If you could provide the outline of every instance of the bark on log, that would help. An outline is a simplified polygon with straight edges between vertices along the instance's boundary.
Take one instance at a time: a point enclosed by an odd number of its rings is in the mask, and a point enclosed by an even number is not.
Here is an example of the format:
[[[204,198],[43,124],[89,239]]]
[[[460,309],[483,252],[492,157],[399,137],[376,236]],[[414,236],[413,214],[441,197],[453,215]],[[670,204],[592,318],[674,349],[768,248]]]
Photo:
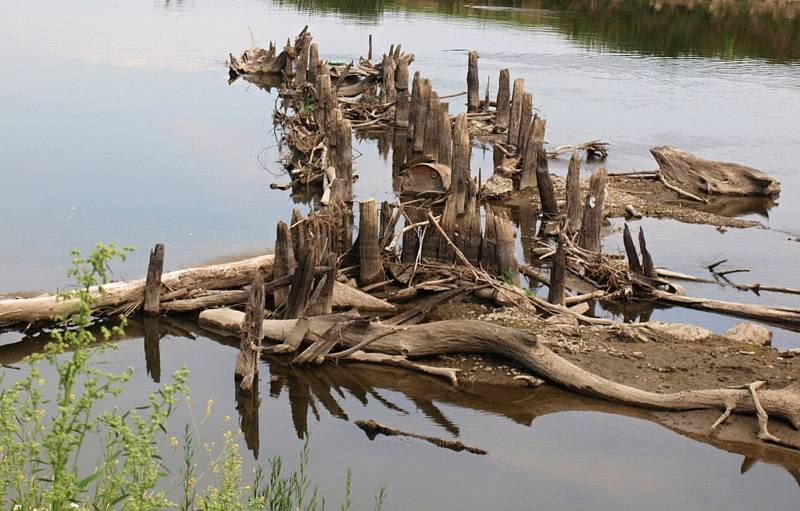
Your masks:
[[[673,184],[683,190],[692,194],[709,194],[739,196],[771,196],[776,195],[781,191],[779,182],[761,171],[739,164],[707,160],[670,146],[663,146],[651,149],[651,153],[658,163],[661,174]]]
[[[145,285],[143,310],[146,315],[158,315],[160,311],[161,277],[162,278],[164,258],[164,245],[159,243],[155,245],[154,249],[150,252],[149,262]]]
[[[383,270],[381,262],[379,242],[380,228],[378,216],[377,204],[373,198],[359,203],[359,281],[362,286],[377,282],[383,278]]]
[[[479,54],[474,51],[470,51],[468,55],[467,89],[468,97],[468,111],[473,112],[480,111],[480,90],[479,85],[478,62]]]
[[[243,286],[252,281],[257,269],[262,268],[266,271],[272,270],[274,256],[270,254],[234,262],[169,272],[162,275],[162,285],[173,291],[196,289],[223,289]],[[77,313],[79,303],[77,299],[63,299],[55,295],[46,295],[28,299],[14,299],[0,300],[0,326],[51,320],[58,316]],[[134,310],[142,304],[145,285],[145,279],[131,281],[110,283],[102,286],[105,292],[101,293],[98,287],[93,287],[90,291],[95,301],[93,309],[99,313],[124,307]]]
[[[591,252],[599,252],[601,247],[601,238],[600,234],[603,220],[603,211],[605,195],[605,187],[607,172],[605,168],[599,168],[594,170],[590,178],[590,188],[586,196],[579,239],[579,246],[584,249]]]
[[[370,338],[381,336],[369,344],[369,350],[392,355],[404,355],[411,358],[458,353],[486,353],[507,357],[544,379],[579,393],[623,404],[656,410],[682,411],[701,409],[725,410],[730,408],[732,412],[754,414],[756,410],[749,390],[725,388],[664,393],[650,392],[611,381],[583,369],[562,358],[547,347],[544,341],[560,328],[543,323],[541,328],[526,330],[515,329],[476,320],[449,320],[411,326],[397,327],[371,323],[368,328],[349,329],[342,334],[342,344],[346,347],[354,346]],[[785,419],[796,428],[800,427],[800,394],[794,386],[776,390],[770,389],[757,392],[760,403],[768,414]],[[244,314],[230,309],[217,309],[201,312],[200,323],[223,330],[238,332]],[[295,321],[267,320],[264,324],[264,337],[280,343],[289,336],[295,327]],[[331,316],[310,318],[309,330],[320,335],[330,328]]]
[[[580,159],[577,152],[574,152],[570,160],[566,180],[566,210],[567,228],[575,232],[580,231],[581,213],[580,174]]]
[[[501,69],[499,76],[498,90],[496,102],[496,108],[495,127],[499,130],[508,129],[510,116],[510,77],[508,69]]]

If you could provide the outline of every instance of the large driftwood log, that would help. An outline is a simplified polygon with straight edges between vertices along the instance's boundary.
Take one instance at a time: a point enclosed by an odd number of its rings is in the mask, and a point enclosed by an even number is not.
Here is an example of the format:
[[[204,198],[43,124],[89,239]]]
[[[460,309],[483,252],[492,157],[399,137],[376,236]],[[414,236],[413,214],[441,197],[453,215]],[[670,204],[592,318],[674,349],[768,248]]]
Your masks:
[[[233,262],[196,268],[186,269],[162,274],[161,285],[169,291],[161,294],[162,305],[171,296],[182,290],[203,289],[224,289],[244,286],[252,281],[258,268],[268,271],[273,267],[274,256],[270,254]],[[33,298],[0,300],[0,326],[49,320],[61,315],[72,314],[78,310],[79,303],[77,299],[62,299],[55,295],[46,295]],[[131,281],[110,283],[103,286],[103,292],[97,287],[92,288],[92,295],[95,300],[94,309],[100,311],[130,306],[134,311],[143,302],[145,279]]]
[[[665,181],[689,194],[695,194],[699,193],[717,195],[748,196],[768,196],[777,195],[780,191],[780,183],[761,171],[739,164],[707,160],[670,146],[663,146],[651,149],[651,153],[659,165],[661,176]]]
[[[579,393],[633,406],[656,410],[682,411],[704,409],[717,409],[723,411],[722,420],[733,412],[755,414],[760,407],[768,414],[785,419],[795,428],[800,427],[800,393],[796,387],[753,391],[749,388],[725,388],[663,393],[650,392],[611,381],[578,367],[550,350],[544,342],[559,326],[542,324],[542,328],[527,330],[511,328],[476,320],[450,320],[400,327],[372,323],[365,327],[346,329],[341,336],[341,344],[346,347],[355,346],[371,339],[367,349],[377,352],[414,358],[455,353],[482,353],[499,355],[511,359],[545,379]],[[238,333],[244,317],[243,313],[229,309],[217,309],[201,312],[200,323],[221,330]],[[291,335],[297,323],[293,320],[265,320],[263,327],[264,337],[281,343]],[[341,322],[341,317],[331,316],[309,318],[309,331],[319,335],[323,334],[336,322]],[[648,328],[645,323],[634,328]]]

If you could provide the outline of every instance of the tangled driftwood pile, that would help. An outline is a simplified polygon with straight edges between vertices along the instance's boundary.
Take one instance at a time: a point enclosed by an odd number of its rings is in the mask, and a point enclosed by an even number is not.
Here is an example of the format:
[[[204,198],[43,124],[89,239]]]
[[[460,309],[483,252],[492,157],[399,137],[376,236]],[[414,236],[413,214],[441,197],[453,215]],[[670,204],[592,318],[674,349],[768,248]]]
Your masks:
[[[323,184],[321,207],[304,217],[295,209],[290,223],[278,223],[274,254],[226,264],[162,274],[164,249],[156,246],[146,280],[110,284],[97,294],[97,314],[135,313],[164,314],[198,311],[200,325],[241,336],[236,370],[242,392],[253,392],[261,354],[291,355],[293,364],[320,364],[326,361],[354,361],[393,365],[446,378],[456,386],[461,378],[457,369],[428,364],[415,359],[450,353],[485,353],[503,356],[550,382],[609,401],[658,410],[718,409],[722,414],[709,430],[716,430],[732,412],[758,415],[758,439],[797,448],[768,432],[769,415],[800,425],[800,393],[795,388],[763,389],[763,382],[743,382],[743,387],[656,393],[617,383],[572,364],[546,346],[549,335],[580,336],[574,325],[586,325],[643,340],[656,330],[649,323],[627,324],[585,315],[587,300],[662,302],[762,320],[800,330],[800,309],[743,304],[687,296],[674,280],[695,278],[657,268],[640,229],[637,246],[626,225],[624,240],[626,257],[601,251],[608,176],[604,168],[595,169],[587,183],[580,183],[580,158],[573,154],[563,187],[556,188],[547,167],[544,120],[533,114],[532,99],[519,79],[510,92],[508,71],[501,72],[495,109],[477,95],[477,53],[469,53],[467,111],[454,117],[418,71],[408,92],[408,66],[414,58],[395,46],[374,66],[370,55],[357,65],[331,66],[322,61],[307,29],[282,51],[250,49],[241,59],[231,59],[231,73],[281,73],[283,109],[274,114],[292,154],[286,162],[294,181]],[[406,184],[398,202],[354,201],[351,139],[354,125],[385,124],[394,129],[393,139],[410,147],[400,164]],[[482,202],[482,185],[470,170],[471,137],[494,140],[497,175],[512,182],[513,189],[536,193],[539,212],[527,222],[540,225],[531,235],[538,259],[547,269],[520,266],[515,253],[516,228],[506,207]],[[753,170],[725,164],[711,164],[712,170],[671,149],[655,150],[665,184],[691,195],[728,192],[743,179],[750,193],[774,194],[777,185]],[[536,331],[505,327],[485,321],[425,321],[432,310],[459,296],[515,308],[520,316],[544,320]],[[48,295],[34,298],[0,300],[0,327],[49,320],[73,310],[76,304]],[[546,300],[520,287],[520,273],[549,287]],[[756,284],[757,290],[794,293],[798,290]],[[604,154],[605,144],[593,141],[582,148]],[[354,235],[354,204],[358,205],[357,229]]]

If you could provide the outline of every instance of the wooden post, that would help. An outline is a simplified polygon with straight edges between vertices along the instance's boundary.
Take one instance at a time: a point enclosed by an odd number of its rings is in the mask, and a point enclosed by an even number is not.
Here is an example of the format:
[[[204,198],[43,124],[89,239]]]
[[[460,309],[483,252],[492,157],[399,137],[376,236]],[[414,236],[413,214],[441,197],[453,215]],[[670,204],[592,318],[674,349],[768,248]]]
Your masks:
[[[336,177],[331,187],[331,202],[347,202],[352,200],[352,184],[353,180],[352,167],[352,131],[350,121],[344,118],[341,110],[337,108],[333,112],[331,123],[331,143],[335,142],[335,146],[329,151],[331,163],[336,171]]]
[[[314,113],[317,126],[320,130],[324,130],[328,129],[333,109],[336,108],[336,101],[333,94],[329,69],[326,65],[319,66],[316,85],[317,103]]]
[[[296,261],[299,254],[304,253],[307,245],[305,224],[303,222],[304,218],[297,208],[293,208],[291,218],[290,230],[292,241],[292,249]]]
[[[312,84],[316,84],[319,70],[320,59],[319,58],[318,45],[315,43],[311,43],[309,50],[309,59],[307,75],[308,82]]]
[[[310,34],[303,34],[299,39],[298,43],[299,47],[298,55],[295,64],[295,80],[297,84],[304,84],[307,80],[307,76],[309,57],[309,51],[311,39]]]
[[[419,105],[416,112],[413,134],[413,152],[418,153],[422,152],[424,148],[425,132],[426,123],[428,115],[428,109],[432,92],[432,88],[428,79],[422,79],[420,83],[420,88]]]
[[[480,111],[480,93],[479,86],[478,63],[479,54],[474,51],[470,51],[468,55],[467,89],[468,91],[468,112],[475,112]]]
[[[520,179],[520,191],[529,188],[533,188],[537,186],[537,180],[539,160],[539,153],[544,143],[544,135],[546,127],[546,121],[536,116],[533,120],[531,129],[529,130],[531,139],[526,145],[526,151],[523,155],[523,164],[522,173]]]
[[[372,61],[373,51],[373,43],[372,34],[369,34],[368,38],[369,42],[368,55],[367,60],[371,62]]]
[[[624,226],[623,241],[628,261],[629,270],[634,273],[638,274],[642,274],[642,266],[641,266],[634,242],[627,223]]]
[[[500,71],[497,97],[496,102],[496,109],[495,126],[498,130],[503,130],[508,129],[509,125],[510,111],[510,77],[508,68]]]
[[[533,94],[528,92],[523,92],[522,108],[520,122],[519,147],[518,154],[522,156],[526,155],[527,146],[531,140],[531,136],[534,128],[533,123],[534,114],[533,113]]]
[[[520,127],[522,111],[522,105],[524,93],[524,79],[514,79],[512,100],[509,120],[508,143],[518,148],[520,131]]]
[[[429,157],[438,162],[439,134],[438,130],[440,123],[440,103],[436,92],[431,91],[428,103],[427,114],[425,121],[424,138],[422,151],[424,155]]]
[[[517,259],[515,253],[515,228],[511,220],[504,211],[497,211],[494,216],[494,227],[498,275],[505,277],[510,277],[512,284],[516,286],[520,285],[520,277]]]
[[[305,311],[312,288],[315,273],[316,255],[316,248],[314,243],[308,243],[303,253],[296,252],[297,264],[285,309],[283,319],[295,319],[301,316]]]
[[[453,145],[451,183],[451,195],[456,196],[456,215],[461,216],[465,211],[466,196],[467,184],[470,179],[470,166],[471,148],[468,131],[468,120],[466,114],[462,114],[457,117],[453,130]]]
[[[484,102],[483,101],[482,111],[487,112],[489,111],[490,105],[490,77],[487,76],[487,77]]]
[[[548,302],[559,305],[564,305],[565,301],[566,258],[563,232],[559,237],[556,252],[552,261],[550,276],[550,283],[548,293]]]
[[[603,219],[603,210],[605,195],[605,187],[607,172],[605,168],[597,168],[592,173],[589,186],[590,188],[585,198],[581,229],[579,237],[579,246],[584,249],[591,252],[599,252],[601,247],[601,239],[600,235]]]
[[[289,56],[286,60],[283,72],[286,77],[290,82],[294,74],[294,68],[293,57]],[[289,38],[283,51],[288,55],[292,55],[294,54],[294,49]]]
[[[421,83],[422,79],[419,71],[416,71],[413,78],[412,85],[412,90],[410,98],[410,102],[407,137],[408,140],[413,140],[419,106],[421,91]]]
[[[654,265],[652,257],[647,248],[643,229],[640,225],[639,235],[638,235],[640,251],[642,255],[642,272],[648,277],[657,278],[657,274]]]
[[[395,119],[394,124],[395,128],[407,129],[409,125],[409,96],[407,90],[400,90],[397,94],[395,106]]]
[[[580,184],[580,159],[577,152],[574,152],[571,157],[566,178],[566,209],[567,229],[577,232],[580,228],[581,215]]]
[[[359,207],[359,277],[360,284],[364,285],[374,283],[381,279],[383,270],[380,257],[379,238],[379,226],[377,205],[375,199],[368,199],[368,200],[360,202]]]
[[[438,142],[438,162],[452,168],[452,153],[453,149],[452,144],[452,130],[450,122],[449,107],[449,103],[445,102],[440,102],[439,107],[437,128]]]
[[[144,296],[144,304],[143,308],[146,315],[158,315],[160,311],[161,278],[163,270],[164,254],[164,245],[159,243],[154,248],[150,253]]]
[[[252,282],[248,301],[245,311],[245,316],[240,335],[240,350],[237,356],[235,374],[242,378],[240,388],[244,391],[250,391],[254,380],[259,371],[260,357],[260,350],[262,335],[262,328],[264,316],[264,274],[260,269]]]
[[[277,279],[294,273],[296,266],[292,241],[292,236],[290,232],[289,226],[282,221],[278,221],[275,247],[275,254],[273,279]],[[273,294],[275,307],[286,304],[289,293],[288,287],[282,287],[275,290]]]
[[[538,160],[536,168],[537,181],[537,185],[539,193],[543,216],[548,219],[555,219],[559,214],[559,210],[551,177],[549,173],[546,151],[543,147],[538,146]]]
[[[395,83],[395,87],[399,95],[400,91],[408,91],[409,77],[408,73],[409,59],[404,57],[399,57],[396,61]]]
[[[416,228],[412,228],[403,231],[401,258],[401,262],[404,264],[412,264],[415,262],[419,249],[419,237]],[[406,208],[406,213],[407,217],[405,221],[405,226],[407,227],[414,223],[412,212],[412,208]]]
[[[382,67],[382,79],[381,98],[384,103],[389,103],[395,100],[396,96],[395,81],[395,63],[392,55],[390,53],[388,56],[384,56]]]

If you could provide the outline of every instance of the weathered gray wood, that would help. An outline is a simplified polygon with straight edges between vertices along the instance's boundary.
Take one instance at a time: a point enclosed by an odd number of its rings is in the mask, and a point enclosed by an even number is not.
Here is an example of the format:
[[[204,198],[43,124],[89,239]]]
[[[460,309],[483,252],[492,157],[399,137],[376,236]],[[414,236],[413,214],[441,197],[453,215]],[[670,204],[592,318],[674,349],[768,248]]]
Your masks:
[[[529,134],[530,140],[526,147],[526,151],[523,155],[523,161],[522,172],[520,178],[520,190],[531,189],[537,187],[538,166],[540,162],[539,155],[544,143],[544,137],[546,126],[546,121],[537,116],[533,119]]]
[[[605,188],[607,173],[606,168],[597,168],[592,173],[590,179],[589,190],[585,198],[581,229],[579,237],[579,246],[584,249],[591,252],[599,252],[601,247],[601,238],[600,234],[604,216],[603,211],[605,196]]]
[[[480,90],[478,70],[478,62],[479,54],[474,51],[470,51],[468,55],[467,89],[468,111],[475,112],[480,110]]]
[[[311,35],[307,33],[300,36],[297,43],[299,52],[295,61],[295,83],[300,84],[304,84],[307,80],[307,76],[309,57],[309,53],[311,41]]]
[[[293,319],[303,315],[308,304],[308,300],[312,291],[312,287],[315,273],[316,257],[317,257],[315,244],[308,243],[304,252],[296,253],[297,264],[283,317],[286,319]]]
[[[574,152],[571,157],[566,178],[566,210],[567,228],[576,232],[580,229],[581,213],[580,173],[580,159],[577,152]]]
[[[624,224],[623,238],[623,242],[628,262],[629,270],[634,273],[639,274],[643,273],[637,252],[628,224]]]
[[[468,120],[466,114],[461,114],[456,119],[453,129],[453,147],[451,181],[451,195],[456,195],[456,214],[460,216],[464,213],[467,182],[470,180],[470,166],[471,148],[468,130]]]
[[[526,154],[527,146],[531,141],[534,128],[533,123],[534,118],[533,105],[533,94],[525,91],[523,94],[522,108],[520,122],[519,147],[518,154],[523,156]]]
[[[240,350],[237,356],[235,370],[235,374],[241,378],[240,389],[244,391],[251,391],[253,383],[259,371],[263,321],[264,317],[264,272],[258,271],[251,285],[249,298],[246,306],[244,320],[240,335]]]
[[[335,146],[329,149],[330,161],[336,171],[336,177],[331,185],[331,202],[347,202],[352,200],[353,173],[352,168],[352,130],[350,121],[344,118],[341,110],[337,108],[333,112],[330,130],[334,135],[330,140],[336,142]]]
[[[318,76],[320,63],[318,45],[315,43],[311,43],[309,50],[309,61],[308,65],[307,78],[308,82],[312,84],[316,84]]]
[[[505,279],[510,278],[512,284],[516,286],[520,286],[520,276],[515,251],[515,236],[516,230],[507,212],[501,210],[497,210],[494,216],[494,227],[497,263],[498,275]]]
[[[365,285],[373,283],[383,279],[383,270],[380,257],[379,236],[379,223],[377,205],[375,199],[368,199],[359,203],[359,281],[361,285]]]
[[[393,56],[390,54],[384,57],[382,65],[382,77],[381,98],[384,103],[394,102],[396,97],[395,70],[395,62]]]
[[[520,128],[521,124],[522,108],[524,92],[524,79],[516,79],[514,81],[512,99],[510,114],[508,136],[508,143],[518,148],[519,144]]]
[[[402,57],[396,60],[395,87],[398,93],[408,90],[409,84],[409,59]]]
[[[449,103],[445,102],[440,102],[439,106],[437,132],[438,134],[438,147],[437,158],[439,163],[452,168],[453,160],[453,152],[452,131],[449,112]]]
[[[431,91],[429,99],[425,124],[425,133],[422,151],[425,156],[438,161],[439,138],[440,114],[440,104],[438,96],[435,91]]]
[[[508,69],[501,69],[499,76],[498,90],[496,102],[496,108],[495,127],[499,130],[508,129],[510,116],[510,77]]]
[[[409,96],[407,90],[402,90],[397,93],[395,108],[395,114],[394,127],[402,129],[407,129],[409,126]]]
[[[414,130],[416,126],[421,97],[421,82],[422,80],[420,71],[416,71],[413,77],[411,94],[409,104],[409,113],[407,137],[408,140],[413,140],[414,136]],[[409,149],[413,151],[413,141],[410,145]]]
[[[154,249],[150,252],[149,262],[144,293],[144,301],[143,310],[146,315],[158,315],[160,311],[161,277],[163,272],[164,252],[164,245],[159,243],[155,245]]]
[[[549,173],[546,150],[536,143],[538,150],[537,156],[538,160],[536,169],[537,179],[537,184],[543,216],[550,219],[556,218],[559,214],[557,200],[551,177]]]
[[[657,278],[657,274],[655,268],[652,257],[647,248],[643,228],[640,226],[638,238],[640,251],[642,256],[642,270],[644,275],[653,278]]]
[[[307,242],[305,224],[303,223],[304,218],[297,208],[293,208],[291,218],[290,230],[292,241],[292,247],[295,260],[297,260],[298,255],[305,252]]]
[[[553,257],[550,275],[550,282],[548,292],[548,302],[553,304],[564,305],[565,303],[566,267],[566,259],[564,239],[563,233],[559,237],[556,252]]]
[[[425,131],[427,124],[428,114],[432,91],[431,85],[429,79],[422,79],[420,83],[420,88],[419,105],[416,111],[415,124],[414,122],[413,144],[412,148],[415,153],[419,153],[423,151],[425,138]]]
[[[274,280],[294,273],[296,266],[292,241],[292,236],[288,225],[280,220],[277,225],[277,232],[275,246]],[[275,306],[285,305],[290,290],[286,287],[275,289],[273,296]]]

